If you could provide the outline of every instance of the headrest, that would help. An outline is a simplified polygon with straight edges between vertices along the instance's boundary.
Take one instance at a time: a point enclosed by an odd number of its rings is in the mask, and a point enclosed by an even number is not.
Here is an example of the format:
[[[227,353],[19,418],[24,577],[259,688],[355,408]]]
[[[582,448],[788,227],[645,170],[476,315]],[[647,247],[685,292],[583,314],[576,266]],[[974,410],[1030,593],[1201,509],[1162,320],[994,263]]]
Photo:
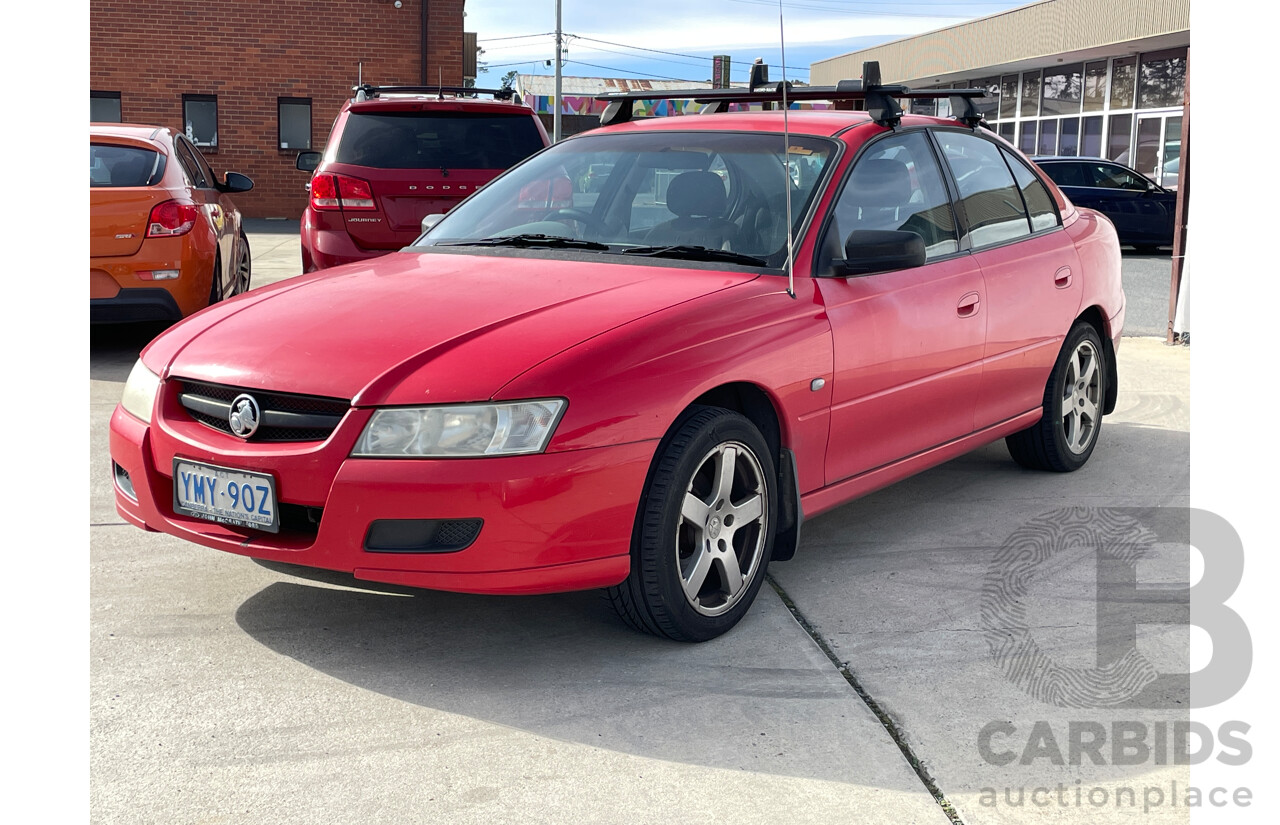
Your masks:
[[[680,174],[670,181],[667,192],[667,208],[678,217],[708,217],[719,218],[723,216],[726,204],[725,188],[721,178],[712,172],[702,171],[689,171]]]
[[[889,159],[871,159],[860,162],[855,168],[850,185],[853,189],[852,195],[859,206],[874,208],[893,208],[908,205],[912,193],[910,173],[905,163]]]

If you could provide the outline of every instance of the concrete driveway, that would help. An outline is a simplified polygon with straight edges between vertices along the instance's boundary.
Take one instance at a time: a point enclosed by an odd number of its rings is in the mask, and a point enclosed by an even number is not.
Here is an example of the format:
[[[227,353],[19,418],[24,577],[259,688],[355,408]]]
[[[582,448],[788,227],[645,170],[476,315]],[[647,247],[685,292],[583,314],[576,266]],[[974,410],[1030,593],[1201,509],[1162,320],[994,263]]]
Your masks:
[[[1005,639],[1028,635],[1059,674],[1088,672],[1117,641],[1107,634],[1128,606],[1108,597],[1104,538],[1143,536],[1138,581],[1184,586],[1189,578],[1185,526],[1189,494],[1189,350],[1150,339],[1126,339],[1120,351],[1121,399],[1088,466],[1070,476],[1023,472],[998,443],[806,523],[797,558],[771,567],[771,581],[739,628],[712,642],[691,647],[641,636],[625,629],[596,592],[516,599],[374,589],[350,579],[304,580],[250,561],[127,526],[113,509],[106,426],[132,361],[155,329],[95,329],[91,341],[91,820],[98,823],[177,822],[765,822],[944,823],[1187,821],[1187,807],[1169,803],[1189,785],[1188,766],[1171,764],[1163,733],[1189,714],[1177,679],[1124,703],[1055,689],[1055,678],[1018,671],[1019,656],[997,658]],[[296,223],[271,234],[255,222],[250,236],[257,286],[297,273]],[[1141,627],[1135,652],[1162,673],[1188,669],[1187,627]],[[1012,579],[1027,542],[1047,534],[1051,540],[1032,574]],[[1147,758],[1111,745],[1142,726]],[[1082,538],[1059,540],[1072,522]]]

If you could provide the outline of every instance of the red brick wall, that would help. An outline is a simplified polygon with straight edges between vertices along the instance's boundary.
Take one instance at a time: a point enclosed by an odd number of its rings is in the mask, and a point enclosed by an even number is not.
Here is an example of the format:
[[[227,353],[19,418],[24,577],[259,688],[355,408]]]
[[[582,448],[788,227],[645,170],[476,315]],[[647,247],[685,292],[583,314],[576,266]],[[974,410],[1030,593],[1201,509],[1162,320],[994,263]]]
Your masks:
[[[170,0],[96,0],[91,5],[90,89],[121,93],[121,114],[125,122],[182,127],[182,94],[218,95],[218,147],[202,150],[218,174],[231,170],[249,175],[256,188],[235,198],[245,215],[253,217],[299,217],[304,207],[308,174],[295,169],[296,151],[278,149],[278,97],[310,98],[312,102],[312,150],[323,150],[337,109],[351,94],[360,61],[366,83],[419,85],[422,81],[421,28],[422,0],[403,0],[399,10],[392,0],[225,0],[211,4],[174,3]],[[428,83],[461,84],[463,0],[427,0],[429,14]]]

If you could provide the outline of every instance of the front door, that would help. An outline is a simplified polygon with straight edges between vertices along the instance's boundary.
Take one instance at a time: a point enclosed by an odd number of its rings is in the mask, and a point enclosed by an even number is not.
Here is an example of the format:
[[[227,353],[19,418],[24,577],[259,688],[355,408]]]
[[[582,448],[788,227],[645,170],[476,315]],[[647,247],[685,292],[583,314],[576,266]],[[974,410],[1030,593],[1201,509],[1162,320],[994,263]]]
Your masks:
[[[1135,169],[1161,186],[1169,189],[1176,188],[1180,161],[1182,115],[1159,114],[1138,116],[1137,145]]]

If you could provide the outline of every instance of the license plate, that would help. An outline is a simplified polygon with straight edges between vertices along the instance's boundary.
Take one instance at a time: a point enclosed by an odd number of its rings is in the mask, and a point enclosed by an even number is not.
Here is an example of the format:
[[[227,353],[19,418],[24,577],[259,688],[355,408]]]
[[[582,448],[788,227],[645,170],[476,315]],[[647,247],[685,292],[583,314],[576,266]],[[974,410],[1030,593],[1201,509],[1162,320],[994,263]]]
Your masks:
[[[279,531],[279,520],[273,477],[269,475],[229,469],[175,458],[173,466],[174,506],[176,512],[224,524],[258,529],[274,533]]]

